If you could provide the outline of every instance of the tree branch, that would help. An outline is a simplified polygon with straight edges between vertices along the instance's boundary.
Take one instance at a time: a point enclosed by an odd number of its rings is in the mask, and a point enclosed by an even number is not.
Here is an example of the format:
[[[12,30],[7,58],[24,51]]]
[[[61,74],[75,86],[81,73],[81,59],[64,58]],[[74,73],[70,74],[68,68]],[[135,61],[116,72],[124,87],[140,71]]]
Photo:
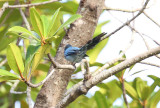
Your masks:
[[[15,91],[15,89],[17,86],[19,82],[19,80],[17,80],[17,82],[16,80],[10,90],[10,93],[15,94],[23,94],[27,92],[25,91],[21,92],[19,91]]]
[[[36,84],[33,84],[25,80],[22,80],[30,87],[36,88],[44,84],[51,76],[54,72],[54,70],[52,70],[47,76],[44,80]]]
[[[0,68],[2,66],[7,62],[7,58],[5,58],[0,64]]]
[[[84,76],[83,82],[85,83],[85,80],[86,82],[89,78],[89,71],[90,73],[89,68],[89,64],[87,60],[85,59],[83,59],[81,63],[81,69]],[[86,65],[86,70],[85,68]]]
[[[79,47],[87,43],[87,41],[91,39],[93,35],[97,25],[99,17],[103,10],[102,7],[104,4],[104,0],[99,0],[97,3],[97,0],[81,0],[79,6],[77,13],[78,14],[79,14],[84,17],[78,19],[73,23],[71,25],[67,32],[67,33],[62,40],[57,51],[57,53],[55,57],[55,61],[61,64],[72,64],[64,58],[64,49],[67,44],[70,44],[74,46]],[[37,99],[35,103],[35,108],[46,107],[55,107],[60,101],[63,97],[66,91],[66,88],[73,72],[73,70],[67,69],[55,69],[55,71],[51,78],[43,85],[37,97]],[[54,68],[54,66],[51,66],[50,70]]]
[[[160,47],[156,47],[156,48],[151,49],[147,51],[132,58],[124,61],[117,65],[108,69],[108,70],[103,71],[89,79],[89,80],[85,82],[85,87],[84,84],[83,85],[82,81],[77,84],[76,84],[74,89],[72,89],[68,95],[64,97],[62,101],[58,104],[56,108],[61,107],[65,107],[65,106],[73,101],[82,94],[85,94],[90,88],[104,80],[112,75],[113,75],[133,65],[134,64],[139,62],[147,58],[157,54],[160,53]]]
[[[0,19],[3,14],[8,5],[8,2],[5,2],[2,7],[0,11]]]
[[[60,69],[68,69],[75,70],[75,67],[72,65],[62,65],[54,61],[51,55],[52,54],[48,54],[47,53],[48,57],[52,63],[55,68]]]
[[[159,65],[152,63],[142,61],[138,63],[149,65],[152,66],[154,66],[160,68],[160,65]]]
[[[32,108],[31,96],[30,92],[31,94],[31,87],[27,86],[27,102],[29,106],[29,108]]]
[[[24,13],[20,7],[19,9],[20,13],[25,24],[28,30],[31,31],[30,25]]]
[[[122,82],[121,80],[122,88],[123,96],[125,103],[127,107],[128,108],[130,108],[126,97],[126,93],[124,81],[123,76],[122,77]]]
[[[160,27],[160,24],[159,24],[154,20],[145,12],[142,13],[148,18],[159,27]]]
[[[120,30],[121,29],[127,25],[129,25],[129,23],[139,16],[142,12],[143,14],[143,12],[147,5],[149,1],[150,0],[146,0],[145,4],[144,5],[137,15],[136,15],[128,21],[114,31],[108,35],[105,36],[100,39],[103,40],[109,37]]]
[[[39,3],[26,4],[16,5],[9,5],[9,4],[5,7],[8,8],[23,8],[37,6],[47,4],[59,1],[61,0],[49,0],[51,1],[46,1]]]

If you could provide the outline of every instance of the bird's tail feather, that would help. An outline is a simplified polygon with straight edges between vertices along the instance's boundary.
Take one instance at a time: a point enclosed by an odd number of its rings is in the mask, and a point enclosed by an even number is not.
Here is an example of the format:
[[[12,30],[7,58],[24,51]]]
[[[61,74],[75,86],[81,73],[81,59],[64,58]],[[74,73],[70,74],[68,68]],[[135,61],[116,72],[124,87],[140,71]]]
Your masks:
[[[102,37],[108,33],[103,32],[103,33],[100,34],[91,40],[88,41],[85,45],[81,47],[81,50],[84,50],[82,51],[86,50],[86,51],[91,49],[97,45],[101,40],[101,36]]]

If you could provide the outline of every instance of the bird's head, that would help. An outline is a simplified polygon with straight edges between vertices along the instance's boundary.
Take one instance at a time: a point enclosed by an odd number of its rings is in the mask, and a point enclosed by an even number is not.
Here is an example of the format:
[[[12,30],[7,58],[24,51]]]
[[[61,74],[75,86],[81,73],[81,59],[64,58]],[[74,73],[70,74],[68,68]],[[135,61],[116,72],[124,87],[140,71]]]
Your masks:
[[[69,44],[68,43],[65,47],[65,50],[70,47],[73,47]]]

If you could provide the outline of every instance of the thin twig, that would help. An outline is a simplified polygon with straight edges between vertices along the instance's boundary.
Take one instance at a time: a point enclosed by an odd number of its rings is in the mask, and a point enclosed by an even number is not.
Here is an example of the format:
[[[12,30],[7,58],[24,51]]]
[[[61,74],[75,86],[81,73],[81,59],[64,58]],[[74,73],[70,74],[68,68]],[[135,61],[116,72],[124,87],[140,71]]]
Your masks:
[[[148,18],[159,27],[160,27],[160,24],[159,24],[154,20],[145,12],[142,13]]]
[[[154,66],[160,68],[160,65],[159,65],[152,63],[142,61],[138,63],[149,65],[152,66]]]
[[[26,17],[21,8],[19,8],[20,13],[26,26],[29,31],[31,31],[31,29],[28,21]]]
[[[150,0],[146,0],[146,1],[143,7],[138,13],[137,15],[136,15],[128,21],[118,28],[108,35],[105,36],[100,39],[103,40],[109,37],[120,30],[121,29],[127,25],[136,18],[143,12],[147,5],[149,1]]]
[[[0,68],[2,66],[7,62],[7,58],[5,58],[0,64]]]
[[[31,82],[24,80],[25,83],[30,87],[36,88],[42,85],[51,77],[54,72],[54,68],[47,76],[44,80],[36,84],[32,84]]]
[[[153,41],[159,46],[160,46],[160,43],[150,37],[143,33],[137,32],[139,31],[129,25],[127,26],[131,28],[130,29],[134,30],[134,31],[140,35],[144,42],[148,50],[150,49],[150,48],[147,42],[143,36],[145,36],[149,38]],[[154,56],[156,56],[156,57],[160,59],[160,56],[158,54]]]
[[[123,52],[120,53],[120,56],[123,56],[126,52],[132,45],[134,41],[134,30],[132,30],[132,34],[131,39],[129,43],[125,49],[121,51]],[[112,16],[113,17],[119,21],[119,22],[124,23],[116,17],[114,16],[109,12]],[[126,24],[129,26],[130,26],[130,24]],[[133,23],[134,25],[134,21],[133,19]],[[133,17],[134,17],[134,16],[133,15]]]
[[[72,65],[63,65],[56,62],[54,60],[51,55],[52,54],[48,54],[47,53],[48,57],[52,63],[55,68],[60,69],[68,69],[75,70],[75,67]]]
[[[123,96],[125,103],[127,107],[128,108],[130,108],[126,97],[126,92],[124,82],[123,76],[122,78],[122,82],[121,80],[122,88]]]
[[[20,81],[19,80],[15,81],[15,82],[11,88],[10,91],[10,93],[15,94],[25,94],[27,92],[25,91],[21,92],[19,91],[15,91],[15,89]]]
[[[46,1],[39,3],[26,4],[16,5],[9,5],[5,8],[23,8],[36,6],[43,5],[55,2],[59,1],[61,0],[49,0],[51,1]]]
[[[8,5],[8,2],[5,2],[2,7],[0,11],[0,19],[3,14]]]
[[[131,13],[136,12],[141,10],[141,8],[139,8],[132,10],[124,9],[116,8],[112,8],[107,6],[103,9],[109,11],[114,11],[127,12]]]
[[[29,106],[29,108],[33,108],[32,107],[31,94],[31,87],[27,86],[27,102]]]

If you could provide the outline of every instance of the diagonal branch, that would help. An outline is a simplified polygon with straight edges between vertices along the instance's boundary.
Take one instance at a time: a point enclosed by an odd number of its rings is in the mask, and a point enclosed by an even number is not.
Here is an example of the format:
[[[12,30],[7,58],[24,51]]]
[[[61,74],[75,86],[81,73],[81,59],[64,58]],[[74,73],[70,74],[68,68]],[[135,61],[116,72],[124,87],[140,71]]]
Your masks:
[[[143,13],[143,12],[147,5],[149,1],[150,0],[146,0],[145,4],[144,5],[137,15],[136,15],[128,21],[114,31],[108,35],[105,36],[100,39],[103,40],[109,37],[120,30],[121,29],[127,25],[129,25],[130,21],[131,22],[136,18],[142,13]]]
[[[72,90],[69,94],[64,97],[62,101],[58,104],[56,108],[63,107],[64,107],[69,103],[70,103],[76,99],[78,97],[83,94],[87,93],[90,88],[97,84],[106,79],[112,75],[113,75],[133,65],[134,64],[135,64],[147,58],[157,54],[160,53],[160,47],[156,47],[156,48],[151,49],[147,51],[132,58],[124,61],[117,65],[107,70],[103,71],[100,73],[94,76],[87,81],[83,85],[82,81],[77,84],[74,87],[76,88],[72,89]]]
[[[24,80],[23,80],[29,87],[33,87],[34,88],[38,87],[42,85],[51,77],[54,72],[54,68],[47,76],[44,80],[36,84],[32,84],[31,82]]]

